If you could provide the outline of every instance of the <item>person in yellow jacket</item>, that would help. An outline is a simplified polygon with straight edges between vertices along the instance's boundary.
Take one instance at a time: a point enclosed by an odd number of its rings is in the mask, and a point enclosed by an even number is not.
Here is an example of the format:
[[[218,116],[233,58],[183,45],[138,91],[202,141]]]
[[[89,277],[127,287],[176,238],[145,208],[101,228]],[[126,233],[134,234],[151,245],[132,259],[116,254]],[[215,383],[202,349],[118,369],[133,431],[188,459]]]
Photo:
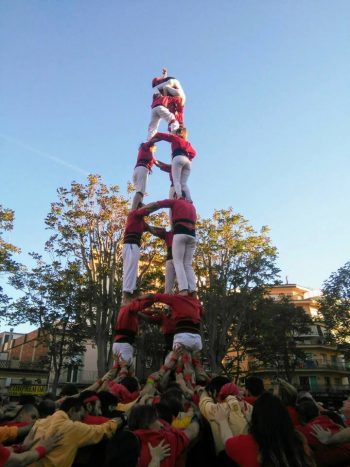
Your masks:
[[[233,433],[238,434],[246,434],[248,431],[248,424],[251,417],[252,407],[247,403],[241,400],[238,394],[232,395],[225,395],[225,397],[219,397],[220,392],[215,399],[209,395],[203,387],[197,390],[200,396],[199,408],[201,413],[209,422],[213,436],[217,455],[221,452],[225,450],[225,448],[221,438],[219,426],[215,420],[215,415],[218,404],[229,408],[229,424]],[[229,385],[225,384],[223,388],[227,387]]]
[[[55,466],[64,467],[70,467],[73,463],[78,449],[84,446],[99,443],[106,435],[109,439],[113,435],[122,421],[118,419],[113,419],[100,425],[88,425],[81,422],[84,416],[84,409],[80,401],[75,398],[67,398],[62,404],[59,410],[47,418],[38,420],[33,427],[36,437],[40,438],[45,435],[48,436],[54,433],[61,433],[63,436],[60,442],[60,445],[55,448],[43,458],[31,465],[37,467],[51,467]]]

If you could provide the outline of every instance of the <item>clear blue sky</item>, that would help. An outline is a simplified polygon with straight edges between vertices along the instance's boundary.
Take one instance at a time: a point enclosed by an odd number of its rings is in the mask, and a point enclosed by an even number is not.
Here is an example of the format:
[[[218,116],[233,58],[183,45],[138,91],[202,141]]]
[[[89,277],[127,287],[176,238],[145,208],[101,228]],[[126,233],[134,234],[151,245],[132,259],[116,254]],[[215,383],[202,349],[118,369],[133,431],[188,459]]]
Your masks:
[[[193,163],[190,185],[198,212],[208,217],[214,209],[232,206],[256,227],[270,225],[272,239],[279,251],[279,266],[289,281],[316,288],[335,270],[349,260],[350,138],[349,122],[350,30],[350,2],[321,0],[285,1],[192,0],[156,3],[144,0],[50,0],[2,0],[0,4],[1,99],[0,140],[1,161],[0,172],[1,203],[16,212],[15,229],[8,239],[22,248],[21,260],[26,263],[28,251],[42,252],[48,234],[43,224],[59,185],[68,187],[73,179],[84,183],[87,173],[100,173],[106,183],[118,183],[124,191],[131,177],[138,146],[146,137],[150,111],[151,80],[164,66],[181,81],[187,95],[185,118],[190,140],[199,154]],[[150,179],[148,200],[165,198],[168,191],[168,177],[156,169]],[[157,155],[162,160],[169,160],[169,146],[161,142]]]

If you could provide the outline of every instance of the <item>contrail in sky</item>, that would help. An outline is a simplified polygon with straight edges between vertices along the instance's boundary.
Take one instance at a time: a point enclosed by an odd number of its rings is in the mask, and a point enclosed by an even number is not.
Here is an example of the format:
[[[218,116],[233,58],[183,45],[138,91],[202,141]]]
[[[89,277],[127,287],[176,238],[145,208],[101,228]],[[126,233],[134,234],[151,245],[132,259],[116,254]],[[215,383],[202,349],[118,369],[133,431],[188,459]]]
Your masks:
[[[88,177],[89,173],[84,170],[57,157],[32,147],[19,141],[1,134],[0,133],[0,138],[5,141],[27,150],[33,153],[45,158],[53,161],[65,167],[80,173]]]

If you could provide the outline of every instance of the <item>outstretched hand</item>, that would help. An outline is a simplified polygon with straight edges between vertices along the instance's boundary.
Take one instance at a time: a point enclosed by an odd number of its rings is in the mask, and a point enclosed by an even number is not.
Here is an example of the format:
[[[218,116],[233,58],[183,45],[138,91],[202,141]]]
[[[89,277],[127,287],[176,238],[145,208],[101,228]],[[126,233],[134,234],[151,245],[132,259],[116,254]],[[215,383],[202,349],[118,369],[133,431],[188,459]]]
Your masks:
[[[151,455],[152,460],[157,460],[161,461],[167,457],[171,455],[171,449],[169,444],[165,444],[165,440],[163,439],[158,445],[153,447],[150,443],[148,443],[148,447]]]
[[[63,433],[57,432],[52,435],[42,438],[39,441],[39,445],[43,446],[45,448],[46,452],[49,452],[60,445],[61,444],[59,444],[63,437]]]
[[[320,425],[316,424],[312,426],[312,429],[311,434],[317,438],[322,444],[328,444],[330,439],[332,436],[331,430],[322,428]]]

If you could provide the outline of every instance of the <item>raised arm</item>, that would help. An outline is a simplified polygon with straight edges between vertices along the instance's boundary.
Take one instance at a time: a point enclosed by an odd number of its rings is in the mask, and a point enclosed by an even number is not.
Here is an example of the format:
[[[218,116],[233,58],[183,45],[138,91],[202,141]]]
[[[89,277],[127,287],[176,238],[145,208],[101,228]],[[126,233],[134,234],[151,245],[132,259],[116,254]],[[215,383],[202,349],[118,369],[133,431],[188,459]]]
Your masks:
[[[171,165],[169,164],[167,164],[161,161],[157,160],[155,163],[155,165],[163,171],[169,173],[171,173]]]
[[[159,227],[151,226],[147,224],[147,230],[153,235],[161,239],[165,239],[166,229],[164,228]]]
[[[323,444],[331,445],[335,444],[350,443],[350,427],[344,428],[336,433],[332,434],[329,429],[323,429],[320,425],[316,424],[312,426],[312,434]]]

